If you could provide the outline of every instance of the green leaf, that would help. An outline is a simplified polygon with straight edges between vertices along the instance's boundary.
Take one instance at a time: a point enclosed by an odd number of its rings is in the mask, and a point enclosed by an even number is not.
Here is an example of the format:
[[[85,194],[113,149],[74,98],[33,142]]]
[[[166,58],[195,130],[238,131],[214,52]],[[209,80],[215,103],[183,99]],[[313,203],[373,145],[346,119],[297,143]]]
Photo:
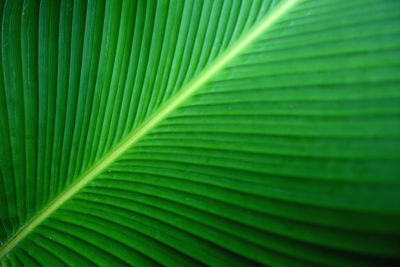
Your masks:
[[[400,3],[396,0],[285,0],[217,1],[199,0],[99,1],[95,0],[23,1],[1,1],[0,126],[0,266],[188,266],[317,265],[340,266],[396,264],[400,258]]]

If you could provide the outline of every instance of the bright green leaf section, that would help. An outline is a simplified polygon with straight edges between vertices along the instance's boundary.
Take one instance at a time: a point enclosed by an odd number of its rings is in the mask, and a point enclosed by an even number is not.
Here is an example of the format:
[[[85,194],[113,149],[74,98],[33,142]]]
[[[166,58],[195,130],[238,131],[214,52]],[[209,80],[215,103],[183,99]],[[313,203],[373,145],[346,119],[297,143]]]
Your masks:
[[[215,266],[292,265],[368,266],[397,263],[400,256],[400,1],[380,0],[190,1],[71,1],[9,1],[1,4],[0,119],[0,263],[4,266],[153,266],[157,265],[178,266],[211,265]]]

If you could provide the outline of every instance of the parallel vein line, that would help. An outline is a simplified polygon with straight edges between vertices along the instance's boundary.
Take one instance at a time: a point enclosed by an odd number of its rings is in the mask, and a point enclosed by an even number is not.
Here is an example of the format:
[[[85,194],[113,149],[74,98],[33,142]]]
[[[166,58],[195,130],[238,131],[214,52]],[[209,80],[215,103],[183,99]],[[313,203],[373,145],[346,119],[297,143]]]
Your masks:
[[[6,254],[56,210],[103,171],[120,156],[135,144],[161,121],[165,118],[182,103],[191,96],[203,85],[207,82],[220,70],[229,62],[234,58],[259,36],[271,27],[275,22],[292,8],[297,3],[302,0],[287,0],[266,17],[255,27],[248,33],[241,38],[218,59],[207,68],[194,80],[188,84],[174,97],[159,109],[159,111],[130,134],[114,148],[84,173],[73,183],[61,193],[41,211],[29,221],[13,236],[0,248],[0,258]]]

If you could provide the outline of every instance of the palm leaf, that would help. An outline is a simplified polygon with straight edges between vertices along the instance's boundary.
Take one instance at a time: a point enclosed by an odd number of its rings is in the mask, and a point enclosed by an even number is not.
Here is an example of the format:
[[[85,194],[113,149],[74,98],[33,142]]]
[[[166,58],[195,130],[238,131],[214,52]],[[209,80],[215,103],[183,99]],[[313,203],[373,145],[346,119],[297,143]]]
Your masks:
[[[9,0],[1,3],[0,120],[0,261],[2,266],[99,266],[150,265],[188,266],[203,265],[227,266],[276,265],[377,265],[395,263],[400,258],[400,86],[400,2],[395,0],[356,0],[210,1],[150,0],[129,1],[65,0],[19,1]]]

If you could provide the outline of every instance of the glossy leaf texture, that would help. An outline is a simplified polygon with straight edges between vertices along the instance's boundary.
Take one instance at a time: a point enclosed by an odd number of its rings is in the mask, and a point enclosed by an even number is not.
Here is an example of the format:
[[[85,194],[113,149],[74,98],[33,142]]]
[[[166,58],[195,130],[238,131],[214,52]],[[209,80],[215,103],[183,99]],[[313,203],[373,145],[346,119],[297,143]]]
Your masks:
[[[399,263],[400,253],[400,1],[394,0],[250,0],[186,0],[134,0],[114,1],[82,0],[1,1],[0,122],[0,266],[198,266],[247,266],[260,265],[283,266],[379,266]]]

